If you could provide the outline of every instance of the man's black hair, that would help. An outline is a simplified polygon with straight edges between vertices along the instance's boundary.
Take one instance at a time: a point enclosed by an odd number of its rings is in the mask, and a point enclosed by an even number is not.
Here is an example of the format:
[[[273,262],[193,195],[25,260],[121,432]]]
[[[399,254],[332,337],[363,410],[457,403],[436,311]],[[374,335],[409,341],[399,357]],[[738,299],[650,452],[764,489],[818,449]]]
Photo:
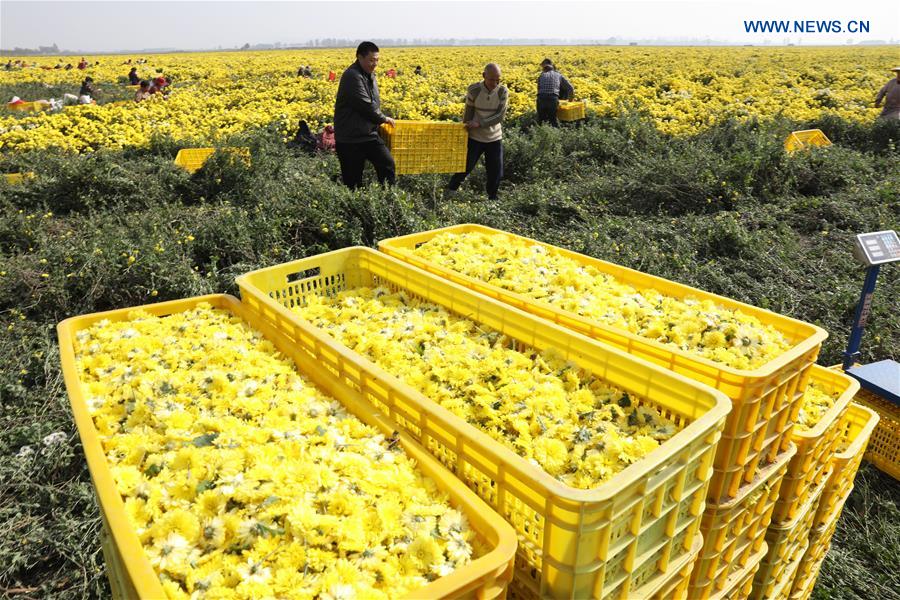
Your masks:
[[[357,56],[366,56],[373,52],[379,52],[378,46],[372,42],[364,41],[358,47],[356,53]]]

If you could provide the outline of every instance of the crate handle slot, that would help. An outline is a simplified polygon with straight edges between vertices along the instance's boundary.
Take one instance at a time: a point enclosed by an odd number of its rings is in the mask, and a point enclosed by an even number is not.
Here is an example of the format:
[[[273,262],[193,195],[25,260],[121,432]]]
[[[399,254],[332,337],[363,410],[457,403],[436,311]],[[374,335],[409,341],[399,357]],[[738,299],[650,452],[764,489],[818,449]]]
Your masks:
[[[308,278],[320,276],[320,267],[314,267],[309,269],[295,273],[289,274],[287,276],[287,282],[291,283],[303,280]]]

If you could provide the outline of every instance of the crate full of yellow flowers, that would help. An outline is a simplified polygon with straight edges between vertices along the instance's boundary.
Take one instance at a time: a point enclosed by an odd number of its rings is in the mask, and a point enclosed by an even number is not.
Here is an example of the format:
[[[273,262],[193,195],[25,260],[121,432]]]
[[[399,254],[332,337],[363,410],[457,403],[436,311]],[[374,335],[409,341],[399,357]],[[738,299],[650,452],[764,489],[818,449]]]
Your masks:
[[[479,225],[460,225],[384,240],[378,244],[381,251],[429,272],[593,338],[722,391],[732,400],[733,408],[727,420],[715,462],[709,500],[718,504],[736,498],[742,485],[753,481],[758,471],[773,461],[788,448],[811,368],[828,333],[818,327],[750,305],[541,242]]]
[[[338,374],[407,431],[516,528],[520,542],[513,585],[521,597],[614,598],[650,597],[684,567],[682,559],[693,554],[715,448],[729,403],[722,393],[439,278],[369,248],[348,248],[248,273],[237,278],[244,304],[280,329],[324,369]]]
[[[117,598],[421,598],[504,598],[511,575],[516,545],[515,531],[425,450],[336,376],[318,368],[316,362],[231,296],[213,295],[71,318],[58,325],[64,379],[101,510],[104,531],[102,538],[113,596]]]
[[[396,120],[393,125],[383,123],[379,131],[395,161],[395,170],[397,174],[443,173],[456,173],[465,171],[467,151],[468,134],[463,123],[428,121]]]

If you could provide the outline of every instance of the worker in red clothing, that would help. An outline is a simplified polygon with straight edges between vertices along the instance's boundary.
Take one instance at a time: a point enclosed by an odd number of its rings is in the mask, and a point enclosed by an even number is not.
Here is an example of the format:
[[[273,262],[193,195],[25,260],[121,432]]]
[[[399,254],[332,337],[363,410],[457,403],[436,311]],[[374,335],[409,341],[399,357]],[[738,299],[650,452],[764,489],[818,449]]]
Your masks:
[[[329,71],[328,78],[327,78],[329,82],[334,82],[336,78],[336,73],[333,71]]]

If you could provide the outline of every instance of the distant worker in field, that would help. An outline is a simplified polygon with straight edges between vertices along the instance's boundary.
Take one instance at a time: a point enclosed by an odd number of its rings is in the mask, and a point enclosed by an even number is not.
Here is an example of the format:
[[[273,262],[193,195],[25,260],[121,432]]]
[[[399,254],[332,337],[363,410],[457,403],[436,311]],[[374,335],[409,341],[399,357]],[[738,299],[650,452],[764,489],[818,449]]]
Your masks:
[[[336,77],[336,73],[333,71],[329,71],[329,73],[327,79],[330,83],[331,82],[335,81]]]
[[[132,85],[139,85],[141,80],[137,73],[136,67],[132,67],[128,74],[129,84]]]
[[[379,48],[374,43],[366,41],[359,45],[356,52],[356,61],[345,70],[341,77],[336,97],[334,116],[334,129],[337,153],[341,169],[342,179],[347,188],[356,189],[361,185],[365,161],[373,163],[379,183],[393,183],[395,179],[395,165],[392,155],[378,133],[378,126],[384,123],[393,125],[394,120],[381,113],[380,96],[375,72],[379,61]]]
[[[88,64],[86,60],[82,57],[81,61],[78,63],[77,67],[79,70],[83,70],[87,68]]]
[[[558,127],[557,114],[560,99],[569,99],[574,93],[574,88],[566,78],[555,69],[551,59],[545,58],[541,64],[542,72],[537,79],[537,98],[536,103],[538,124],[549,122],[551,126]]]
[[[502,122],[508,107],[508,89],[501,83],[501,69],[496,63],[489,63],[483,70],[483,81],[470,85],[467,90],[463,120],[469,134],[465,172],[454,174],[449,181],[448,191],[453,194],[475,167],[480,157],[484,153],[487,179],[486,184],[488,199],[496,200],[503,172]]]
[[[884,101],[884,106],[879,118],[888,119],[900,119],[900,65],[890,70],[895,73],[896,77],[890,80],[881,88],[876,97],[875,102],[875,108],[880,107],[883,99]]]
[[[153,79],[150,83],[149,90],[150,95],[160,93],[164,96],[167,96],[169,92],[169,87],[171,84],[171,79],[160,76]]]
[[[96,99],[96,97],[100,90],[94,86],[92,77],[88,76],[83,81],[79,93],[79,104],[92,104]]]
[[[415,75],[420,76],[424,76],[423,72],[422,71],[422,67],[417,65],[415,68],[414,73]]]
[[[150,90],[150,81],[144,80],[139,82],[139,88],[135,94],[135,102],[139,102],[150,99],[151,95]]]

